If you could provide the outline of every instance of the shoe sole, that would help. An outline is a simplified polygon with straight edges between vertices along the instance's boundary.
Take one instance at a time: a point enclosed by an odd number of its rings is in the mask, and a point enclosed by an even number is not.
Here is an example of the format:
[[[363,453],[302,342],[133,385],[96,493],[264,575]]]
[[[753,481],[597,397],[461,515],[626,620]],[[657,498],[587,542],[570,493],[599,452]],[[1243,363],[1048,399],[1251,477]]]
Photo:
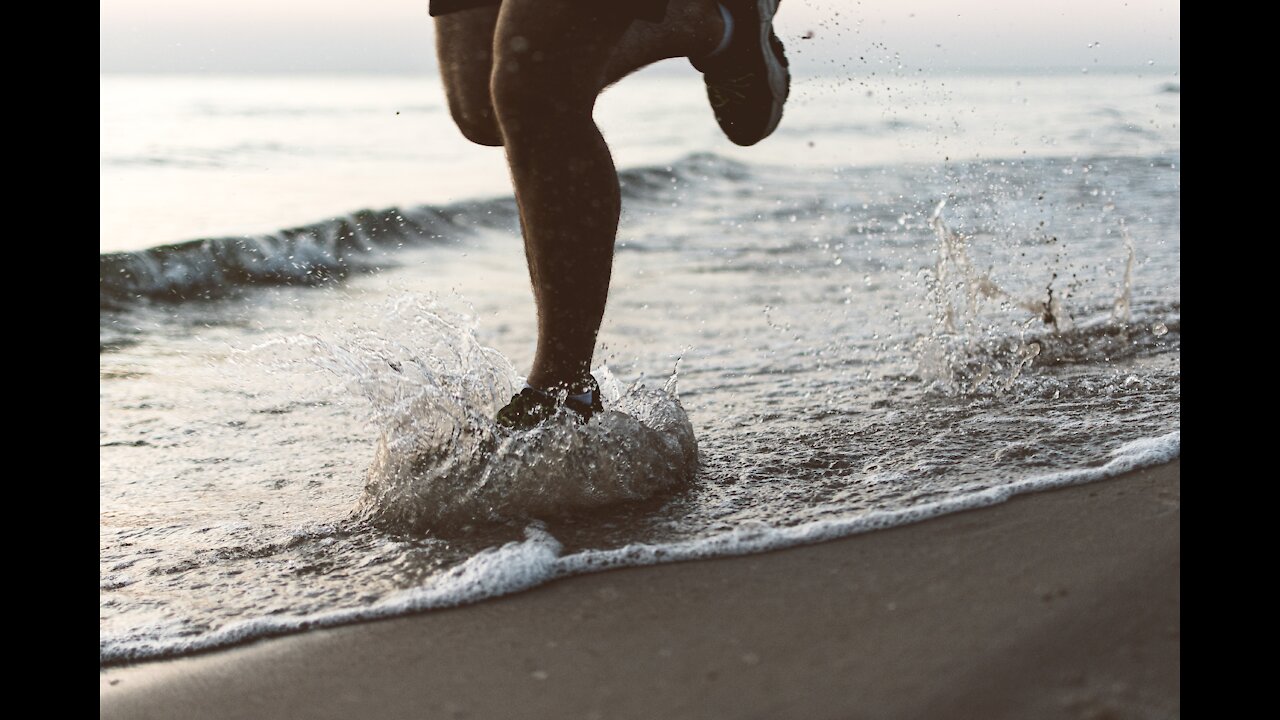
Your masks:
[[[789,93],[789,71],[780,61],[774,53],[770,38],[773,34],[772,27],[773,19],[778,10],[781,0],[758,0],[757,6],[761,21],[759,27],[759,42],[767,65],[768,81],[773,98],[769,121],[763,134],[761,140],[771,135],[780,122],[784,105]]]

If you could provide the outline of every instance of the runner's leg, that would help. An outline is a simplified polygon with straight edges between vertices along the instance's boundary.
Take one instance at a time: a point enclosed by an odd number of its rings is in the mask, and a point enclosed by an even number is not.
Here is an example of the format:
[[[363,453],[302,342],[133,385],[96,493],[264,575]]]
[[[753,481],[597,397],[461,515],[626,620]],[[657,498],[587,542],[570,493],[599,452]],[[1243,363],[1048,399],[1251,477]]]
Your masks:
[[[699,42],[711,49],[720,41],[710,31],[698,42],[685,27],[664,35],[660,28],[680,23],[636,24],[617,8],[621,3],[572,0],[505,0],[499,14],[494,42],[491,98],[507,153],[522,222],[526,254],[538,312],[538,346],[527,382],[542,389],[563,383],[576,393],[588,372],[607,297],[620,205],[618,177],[609,151],[592,117],[595,100],[606,84],[635,68],[627,66],[696,51]],[[683,16],[672,12],[667,20],[676,22]]]

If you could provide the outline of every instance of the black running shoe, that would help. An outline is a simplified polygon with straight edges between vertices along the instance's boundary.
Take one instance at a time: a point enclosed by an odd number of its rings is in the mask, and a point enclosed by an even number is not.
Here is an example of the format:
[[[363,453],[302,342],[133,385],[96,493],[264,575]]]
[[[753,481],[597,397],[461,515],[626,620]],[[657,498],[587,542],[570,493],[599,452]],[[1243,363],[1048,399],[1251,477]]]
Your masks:
[[[561,405],[559,398],[560,393],[566,391],[564,387],[541,390],[526,386],[519,394],[513,396],[510,402],[497,413],[496,422],[500,425],[511,429],[524,430],[538,426],[556,415]],[[603,412],[603,408],[599,386],[593,377],[589,378],[573,387],[563,403],[564,408],[571,411],[571,416],[577,418],[581,424],[587,423],[595,413]],[[571,395],[580,394],[589,390],[592,394],[593,402],[589,405],[574,399]]]
[[[733,18],[733,30],[727,47],[713,57],[690,62],[703,73],[709,100],[718,123],[730,141],[743,146],[752,145],[769,136],[778,125],[789,90],[790,75],[782,44],[772,30],[772,21],[781,0],[720,0]]]

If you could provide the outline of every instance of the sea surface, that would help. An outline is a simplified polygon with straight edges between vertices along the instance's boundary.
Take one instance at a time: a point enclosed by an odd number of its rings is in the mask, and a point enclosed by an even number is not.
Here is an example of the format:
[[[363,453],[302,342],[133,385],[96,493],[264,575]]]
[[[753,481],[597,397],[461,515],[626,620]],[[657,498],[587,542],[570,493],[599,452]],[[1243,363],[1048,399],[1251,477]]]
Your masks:
[[[605,94],[596,113],[620,169],[624,203],[611,294],[595,361],[609,410],[584,428],[562,423],[514,436],[492,425],[493,414],[518,387],[534,351],[534,313],[502,150],[469,145],[451,125],[437,79],[425,76],[101,77],[100,384],[100,658],[103,664],[177,654],[313,627],[462,604],[592,570],[761,551],[818,541],[1001,501],[1020,492],[1105,478],[1180,454],[1180,78],[1173,72],[930,74],[883,60],[796,80],[778,133],[754,148],[737,148],[719,134],[696,73],[668,69],[632,76]]]

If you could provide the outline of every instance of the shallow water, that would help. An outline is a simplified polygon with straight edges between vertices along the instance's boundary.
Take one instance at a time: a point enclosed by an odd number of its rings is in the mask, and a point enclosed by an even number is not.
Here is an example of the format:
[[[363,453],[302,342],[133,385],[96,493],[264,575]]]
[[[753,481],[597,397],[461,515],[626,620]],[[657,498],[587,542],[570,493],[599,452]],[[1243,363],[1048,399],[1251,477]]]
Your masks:
[[[661,164],[624,165],[624,216],[597,363],[611,411],[584,429],[561,426],[513,438],[489,422],[533,354],[532,306],[511,199],[447,201],[329,219],[290,231],[101,257],[101,657],[104,662],[201,648],[304,627],[466,602],[581,571],[793,545],[997,501],[1017,491],[1097,478],[1177,455],[1180,423],[1180,164],[1176,97],[1155,83],[1021,79],[1027,97],[1068,107],[1050,126],[1075,144],[1067,153],[1029,140],[1044,106],[1010,110],[988,144],[971,132],[966,156],[939,158],[880,125],[813,126],[817,142],[840,146],[826,161],[686,148]],[[923,116],[963,107],[982,118],[1002,80],[955,79],[947,97],[915,106]],[[847,160],[857,146],[908,148],[894,163]],[[1109,128],[1118,121],[1143,129],[1127,145]],[[801,94],[795,126],[819,122]]]

